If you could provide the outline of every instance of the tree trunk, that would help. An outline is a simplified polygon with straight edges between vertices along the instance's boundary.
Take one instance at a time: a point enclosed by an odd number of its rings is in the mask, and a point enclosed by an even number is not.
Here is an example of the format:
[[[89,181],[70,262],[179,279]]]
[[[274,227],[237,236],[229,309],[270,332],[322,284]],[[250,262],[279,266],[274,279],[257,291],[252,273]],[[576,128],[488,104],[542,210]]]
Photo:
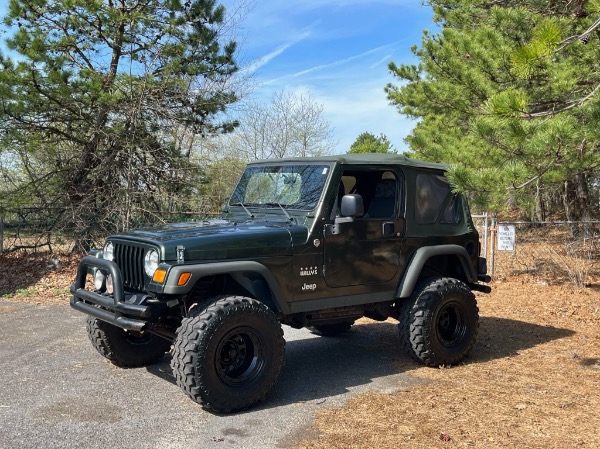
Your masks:
[[[573,185],[571,180],[566,180],[564,184],[563,194],[562,195],[565,218],[569,223],[569,227],[571,231],[572,237],[577,237],[578,233],[577,227],[575,223],[579,219],[575,215],[575,197],[574,192]]]
[[[588,183],[588,175],[584,172],[579,172],[573,179],[573,183],[575,188],[576,202],[578,209],[580,220],[587,221],[591,220],[591,216],[589,196]]]
[[[4,224],[3,217],[0,213],[0,254],[4,253],[3,252],[4,242]]]
[[[578,222],[582,221],[587,222],[592,219],[592,214],[590,209],[590,205],[588,183],[588,178],[586,172],[579,172],[574,177],[569,180],[565,181],[563,196],[563,202],[566,219],[571,222]],[[587,237],[590,231],[589,224],[575,223],[571,223],[570,226],[573,237],[578,237],[581,229],[585,230],[583,235]]]
[[[66,190],[75,223],[78,223],[75,230],[75,246],[85,251],[89,250],[93,244],[93,232],[95,225],[94,207],[90,211],[90,199],[97,195],[101,195],[105,182],[100,179],[89,180],[89,175],[102,164],[106,162],[109,155],[108,148],[103,152],[101,147],[105,138],[105,130],[110,114],[110,106],[105,104],[100,107],[93,126],[90,140],[82,149],[82,156],[78,165],[71,175],[67,182]],[[120,23],[113,40],[111,60],[109,70],[104,77],[102,90],[106,94],[112,94],[122,54],[122,46],[125,30],[125,23]]]
[[[536,217],[538,222],[544,222],[546,218],[546,214],[544,202],[542,195],[541,183],[538,177],[536,188],[535,205],[535,209]]]
[[[573,179],[573,183],[575,188],[576,205],[577,204],[579,219],[585,223],[580,224],[580,229],[583,229],[585,238],[590,237],[591,233],[589,221],[592,219],[592,214],[590,209],[590,205],[588,185],[588,175],[584,172],[578,172]]]

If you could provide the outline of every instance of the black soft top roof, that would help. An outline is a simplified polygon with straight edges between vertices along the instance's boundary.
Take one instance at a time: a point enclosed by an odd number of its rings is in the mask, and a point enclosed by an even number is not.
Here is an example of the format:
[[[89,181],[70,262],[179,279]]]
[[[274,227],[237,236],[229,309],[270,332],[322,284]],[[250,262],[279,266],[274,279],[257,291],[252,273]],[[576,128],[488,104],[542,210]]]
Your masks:
[[[434,169],[446,171],[448,169],[448,165],[409,158],[403,155],[375,153],[361,153],[358,154],[332,155],[328,156],[297,158],[269,159],[252,162],[251,164],[265,163],[298,162],[310,163],[319,162],[332,162],[349,165],[355,164],[360,165],[395,165]]]

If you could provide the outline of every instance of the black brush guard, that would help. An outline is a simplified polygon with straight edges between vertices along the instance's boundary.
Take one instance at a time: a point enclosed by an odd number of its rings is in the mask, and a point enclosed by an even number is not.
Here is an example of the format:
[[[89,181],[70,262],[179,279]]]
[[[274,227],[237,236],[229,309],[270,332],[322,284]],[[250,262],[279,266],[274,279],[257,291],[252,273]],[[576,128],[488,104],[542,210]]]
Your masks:
[[[135,318],[150,318],[152,313],[149,306],[127,302],[123,284],[123,279],[121,271],[115,262],[91,256],[87,256],[82,259],[78,267],[75,283],[71,285],[70,290],[72,294],[70,305],[75,309],[126,330],[142,331],[147,324],[146,320]],[[86,290],[85,287],[88,268],[97,268],[109,273],[112,277],[114,289],[112,296],[108,296]],[[135,298],[137,295],[128,295]]]

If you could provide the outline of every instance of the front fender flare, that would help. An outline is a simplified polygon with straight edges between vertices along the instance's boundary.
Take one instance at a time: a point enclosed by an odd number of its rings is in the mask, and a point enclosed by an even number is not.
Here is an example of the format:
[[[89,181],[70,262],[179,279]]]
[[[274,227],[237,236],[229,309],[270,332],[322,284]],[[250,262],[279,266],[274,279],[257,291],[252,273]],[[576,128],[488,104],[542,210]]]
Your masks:
[[[397,290],[397,298],[408,298],[412,293],[420,276],[422,270],[429,258],[444,255],[453,255],[457,256],[460,263],[469,283],[473,283],[477,281],[477,274],[470,260],[470,256],[464,247],[457,245],[441,245],[437,246],[430,246],[419,248],[413,255],[405,271]]]
[[[257,273],[263,277],[271,291],[276,306],[284,313],[289,313],[289,305],[284,299],[285,297],[277,281],[269,269],[260,263],[253,261],[234,261],[230,262],[217,262],[202,264],[172,266],[168,272],[166,281],[163,288],[163,293],[170,295],[180,295],[189,293],[195,284],[195,280],[206,276],[222,274],[231,274],[247,272]],[[184,272],[192,273],[191,280],[192,281],[183,286],[176,285],[180,276]]]

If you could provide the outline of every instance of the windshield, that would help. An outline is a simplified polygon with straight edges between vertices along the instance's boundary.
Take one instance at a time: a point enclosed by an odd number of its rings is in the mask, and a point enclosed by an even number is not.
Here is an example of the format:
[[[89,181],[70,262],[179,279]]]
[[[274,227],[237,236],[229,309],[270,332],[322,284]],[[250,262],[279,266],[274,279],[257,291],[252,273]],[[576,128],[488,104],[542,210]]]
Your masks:
[[[329,167],[324,165],[275,165],[271,166],[251,166],[246,169],[230,199],[230,205],[243,205],[247,207],[257,207],[262,206],[291,209],[310,210],[315,208],[319,200],[329,172]]]

